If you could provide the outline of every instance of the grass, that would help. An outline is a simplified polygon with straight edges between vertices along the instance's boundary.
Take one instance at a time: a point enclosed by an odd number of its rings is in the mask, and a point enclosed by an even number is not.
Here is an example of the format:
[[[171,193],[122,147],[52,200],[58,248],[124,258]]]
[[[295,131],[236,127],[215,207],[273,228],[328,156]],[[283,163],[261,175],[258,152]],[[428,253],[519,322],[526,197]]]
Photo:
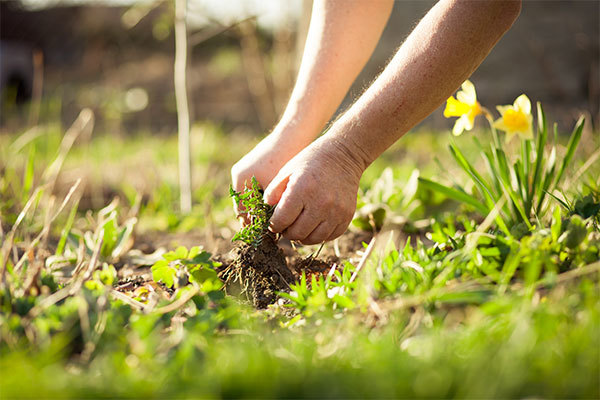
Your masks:
[[[137,136],[124,138],[107,135],[74,142],[55,180],[44,181],[44,172],[57,156],[63,130],[48,125],[41,134],[14,152],[19,135],[0,136],[0,239],[0,398],[146,397],[150,398],[309,397],[357,398],[524,397],[596,398],[600,396],[600,239],[598,163],[592,163],[583,173],[547,198],[548,210],[533,226],[518,234],[503,232],[486,212],[481,215],[449,194],[418,183],[420,177],[475,194],[473,183],[464,180],[440,142],[448,140],[447,133],[413,133],[368,170],[363,179],[354,229],[382,229],[359,254],[346,254],[328,274],[303,276],[280,303],[258,312],[237,298],[224,295],[215,272],[220,254],[210,254],[204,249],[173,246],[170,252],[149,256],[136,252],[141,237],[178,232],[230,239],[237,229],[228,191],[228,166],[252,146],[252,140],[242,135],[226,135],[221,127],[207,123],[194,129],[194,210],[187,217],[177,213],[175,138]],[[597,137],[582,135],[582,145],[566,168],[565,176],[573,176],[598,150]],[[478,148],[466,135],[455,142],[470,160]],[[126,276],[144,276],[144,284],[125,290]],[[420,149],[430,149],[427,143],[440,147],[438,163]],[[558,152],[563,153],[566,138],[560,135]],[[68,195],[78,177],[85,179]],[[485,131],[474,134],[484,143]]]

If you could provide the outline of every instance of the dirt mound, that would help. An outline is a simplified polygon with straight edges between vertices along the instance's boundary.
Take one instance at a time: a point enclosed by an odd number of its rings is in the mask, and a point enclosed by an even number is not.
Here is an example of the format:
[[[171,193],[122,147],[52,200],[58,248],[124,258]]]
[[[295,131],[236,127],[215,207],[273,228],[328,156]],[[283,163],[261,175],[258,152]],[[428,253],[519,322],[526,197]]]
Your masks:
[[[256,308],[263,309],[277,300],[277,291],[289,291],[289,285],[295,281],[294,275],[288,267],[282,250],[278,247],[275,238],[272,234],[266,234],[259,246],[255,247],[244,243],[234,249],[234,260],[220,275],[224,282],[228,293],[246,295]]]

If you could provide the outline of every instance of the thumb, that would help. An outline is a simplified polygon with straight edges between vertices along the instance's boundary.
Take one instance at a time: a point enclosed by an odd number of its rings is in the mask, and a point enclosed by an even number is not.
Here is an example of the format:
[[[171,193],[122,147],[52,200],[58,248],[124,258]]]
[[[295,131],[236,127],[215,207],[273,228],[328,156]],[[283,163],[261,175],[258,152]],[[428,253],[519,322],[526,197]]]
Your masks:
[[[289,174],[283,175],[281,176],[278,174],[265,189],[263,197],[265,202],[270,205],[274,205],[279,202],[287,186],[289,179]]]

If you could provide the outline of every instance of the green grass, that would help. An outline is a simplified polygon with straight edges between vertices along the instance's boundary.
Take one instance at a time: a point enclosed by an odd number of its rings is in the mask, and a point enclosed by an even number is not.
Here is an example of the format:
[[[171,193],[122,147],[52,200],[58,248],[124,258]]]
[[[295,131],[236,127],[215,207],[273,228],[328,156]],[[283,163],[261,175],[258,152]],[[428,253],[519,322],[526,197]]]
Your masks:
[[[300,398],[433,398],[450,397],[489,398],[596,398],[600,396],[600,238],[598,164],[592,164],[578,179],[549,199],[549,210],[529,229],[508,234],[468,204],[457,203],[456,196],[418,184],[418,176],[472,193],[473,185],[462,179],[445,146],[448,133],[412,133],[368,170],[362,180],[356,226],[385,228],[358,262],[343,260],[332,274],[298,281],[282,303],[258,312],[240,300],[223,294],[207,252],[182,247],[146,263],[146,272],[175,290],[170,298],[149,291],[120,296],[114,293],[117,269],[127,268],[131,239],[150,232],[220,232],[232,236],[237,229],[229,195],[229,166],[256,142],[248,136],[224,134],[222,127],[206,123],[196,133],[193,151],[195,208],[188,217],[177,212],[176,141],[171,137],[132,136],[125,139],[108,135],[93,136],[89,143],[76,142],[66,158],[55,184],[55,199],[43,188],[32,197],[43,182],[43,172],[56,156],[62,133],[55,125],[16,152],[10,150],[18,135],[0,136],[0,240],[0,294],[0,398],[31,398],[142,397],[153,398]],[[582,136],[588,144],[576,152],[564,176],[571,176],[598,151],[597,138]],[[466,136],[455,141],[470,160],[478,147]],[[59,213],[59,207],[78,176],[87,178]],[[108,205],[115,194],[122,201]],[[437,164],[430,149],[436,147]]]

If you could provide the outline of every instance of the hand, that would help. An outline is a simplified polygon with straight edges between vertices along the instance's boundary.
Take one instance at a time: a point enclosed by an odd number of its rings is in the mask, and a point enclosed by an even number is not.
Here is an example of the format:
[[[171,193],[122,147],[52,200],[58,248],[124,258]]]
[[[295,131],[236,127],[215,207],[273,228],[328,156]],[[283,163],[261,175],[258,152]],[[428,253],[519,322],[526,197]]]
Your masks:
[[[251,185],[251,179],[254,175],[262,188],[266,188],[275,176],[284,165],[288,161],[301,150],[298,143],[293,143],[293,137],[289,136],[285,137],[276,133],[272,133],[261,141],[258,145],[235,164],[231,169],[232,185],[234,190],[240,192]],[[235,213],[238,214],[238,205],[234,204]],[[244,224],[248,222],[244,216],[241,216]]]
[[[281,232],[285,238],[299,241],[304,244],[314,244],[335,239],[347,229],[355,211],[359,181],[364,169],[360,161],[353,157],[347,146],[339,141],[332,140],[324,136],[307,147],[285,165],[265,190],[265,201],[272,205],[277,204],[271,220],[271,230],[277,233]]]

